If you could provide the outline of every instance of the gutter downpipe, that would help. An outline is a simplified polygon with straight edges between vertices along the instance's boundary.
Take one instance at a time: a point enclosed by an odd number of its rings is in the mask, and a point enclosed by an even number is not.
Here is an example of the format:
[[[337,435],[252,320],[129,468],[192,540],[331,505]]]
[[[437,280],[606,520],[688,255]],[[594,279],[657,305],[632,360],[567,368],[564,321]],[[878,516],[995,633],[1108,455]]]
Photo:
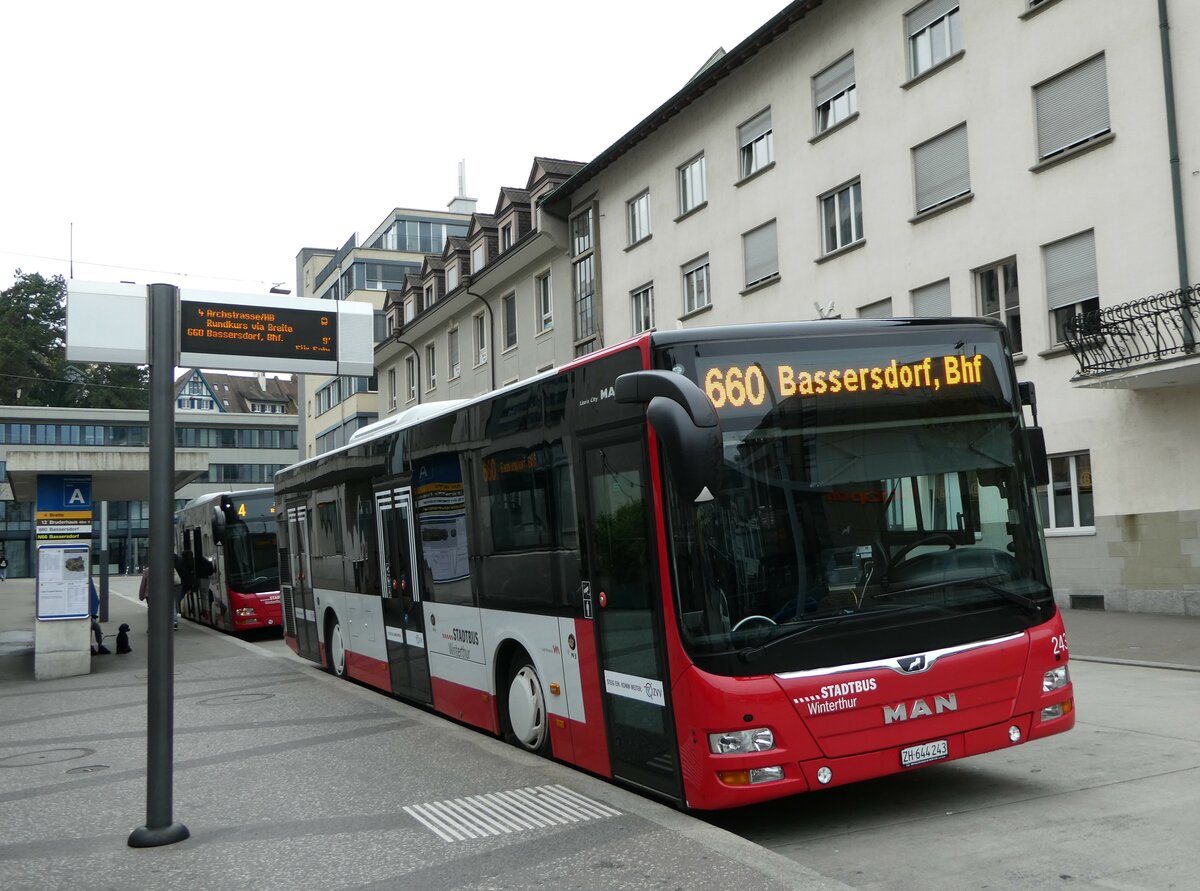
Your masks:
[[[416,374],[415,387],[417,395],[417,404],[421,404],[421,392],[422,384],[420,370],[420,357],[418,351],[411,344],[397,336],[393,335],[393,340],[400,345],[408,348],[413,354],[415,362],[415,372]]]
[[[1186,301],[1190,287],[1183,207],[1178,136],[1176,117],[1176,103],[1172,69],[1167,0],[1158,0],[1159,23],[1168,137],[1177,259],[1181,300]],[[1193,321],[1186,302],[1181,307],[1181,318],[1183,333],[1183,347],[1185,352],[1194,352],[1196,343]]]

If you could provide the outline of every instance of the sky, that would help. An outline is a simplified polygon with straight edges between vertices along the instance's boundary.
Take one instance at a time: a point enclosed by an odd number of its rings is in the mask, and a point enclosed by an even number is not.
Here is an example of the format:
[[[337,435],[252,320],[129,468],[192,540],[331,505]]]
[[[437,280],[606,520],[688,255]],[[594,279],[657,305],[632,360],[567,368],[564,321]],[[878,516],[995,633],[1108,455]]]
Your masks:
[[[364,240],[395,207],[444,210],[458,191],[458,164],[466,160],[466,194],[491,213],[501,186],[524,187],[535,155],[588,162],[680,89],[718,47],[730,50],[784,7],[788,0],[747,0],[726,4],[678,0],[618,0],[575,4],[567,0],[318,3],[307,0],[221,0],[196,5],[132,0],[0,3],[0,96],[0,288],[10,287],[15,269],[90,281],[163,282],[191,288],[260,294],[277,285],[295,292],[295,257],[303,247],[338,248],[355,232]]]

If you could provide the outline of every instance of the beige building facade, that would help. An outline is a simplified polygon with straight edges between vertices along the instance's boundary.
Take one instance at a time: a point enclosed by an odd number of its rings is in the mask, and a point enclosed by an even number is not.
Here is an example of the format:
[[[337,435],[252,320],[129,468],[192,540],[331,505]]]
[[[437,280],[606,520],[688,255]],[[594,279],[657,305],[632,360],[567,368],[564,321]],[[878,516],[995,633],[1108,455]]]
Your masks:
[[[798,0],[702,69],[593,161],[556,169],[562,183],[536,195],[537,161],[528,183],[529,227],[504,248],[499,220],[522,196],[501,194],[495,214],[475,215],[465,241],[427,265],[385,304],[396,337],[377,348],[377,367],[397,380],[385,414],[421,401],[472,396],[647,330],[821,317],[993,316],[1007,325],[1021,378],[1035,383],[1053,479],[1041,496],[1053,577],[1062,604],[1200,615],[1200,486],[1194,470],[1200,426],[1200,360],[1193,351],[1200,315],[1190,284],[1200,248],[1200,116],[1194,111],[1200,61],[1189,49],[1200,35],[1200,6],[1180,0],[1129,3],[1116,0]],[[440,277],[443,290],[405,314],[404,305]],[[550,286],[551,328],[542,325],[544,279]],[[446,269],[457,262],[455,288],[445,287]]]

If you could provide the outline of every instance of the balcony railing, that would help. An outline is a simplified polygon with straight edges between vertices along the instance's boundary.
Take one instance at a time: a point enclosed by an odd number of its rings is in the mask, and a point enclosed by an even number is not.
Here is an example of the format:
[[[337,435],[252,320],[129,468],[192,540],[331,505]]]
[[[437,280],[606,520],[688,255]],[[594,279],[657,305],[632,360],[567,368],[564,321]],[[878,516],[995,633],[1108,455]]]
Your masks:
[[[1077,315],[1065,324],[1065,341],[1080,366],[1074,379],[1078,380],[1148,366],[1192,353],[1196,350],[1197,335],[1200,331],[1200,284]]]

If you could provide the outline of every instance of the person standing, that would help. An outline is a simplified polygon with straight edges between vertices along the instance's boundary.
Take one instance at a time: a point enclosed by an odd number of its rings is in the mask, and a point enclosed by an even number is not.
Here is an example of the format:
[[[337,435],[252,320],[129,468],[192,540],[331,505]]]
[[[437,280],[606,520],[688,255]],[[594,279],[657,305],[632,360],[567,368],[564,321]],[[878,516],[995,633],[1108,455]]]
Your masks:
[[[4,551],[0,550],[0,581],[6,581],[8,562]]]

